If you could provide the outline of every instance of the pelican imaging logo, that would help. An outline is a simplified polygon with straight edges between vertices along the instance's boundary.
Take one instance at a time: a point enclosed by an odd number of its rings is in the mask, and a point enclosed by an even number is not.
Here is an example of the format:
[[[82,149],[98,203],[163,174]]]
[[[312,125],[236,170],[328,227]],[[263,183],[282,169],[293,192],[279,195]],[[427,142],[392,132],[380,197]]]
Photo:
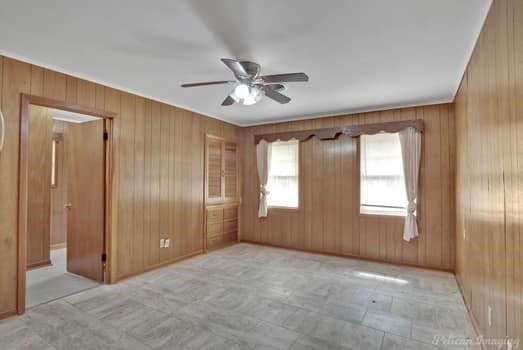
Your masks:
[[[432,342],[433,345],[456,346],[496,346],[500,349],[520,349],[520,339],[508,338],[490,338],[482,336],[474,337],[441,336],[439,335],[435,335]]]

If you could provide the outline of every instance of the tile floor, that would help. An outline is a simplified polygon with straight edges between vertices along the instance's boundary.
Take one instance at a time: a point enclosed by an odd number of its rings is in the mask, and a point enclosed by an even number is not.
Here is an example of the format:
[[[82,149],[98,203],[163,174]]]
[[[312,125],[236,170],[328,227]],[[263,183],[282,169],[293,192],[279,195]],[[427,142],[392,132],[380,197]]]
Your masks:
[[[451,274],[298,252],[246,244],[239,244],[207,254],[109,286],[102,286],[33,308],[24,315],[0,322],[0,349],[300,349],[424,350],[435,349],[479,349],[474,347],[437,347],[432,344],[433,336],[440,335],[463,337],[475,336],[454,278]]]
[[[61,249],[51,250],[51,259],[52,265],[27,271],[26,276],[26,304],[28,308],[54,300],[98,286],[99,283],[77,275],[66,272],[66,249]]]

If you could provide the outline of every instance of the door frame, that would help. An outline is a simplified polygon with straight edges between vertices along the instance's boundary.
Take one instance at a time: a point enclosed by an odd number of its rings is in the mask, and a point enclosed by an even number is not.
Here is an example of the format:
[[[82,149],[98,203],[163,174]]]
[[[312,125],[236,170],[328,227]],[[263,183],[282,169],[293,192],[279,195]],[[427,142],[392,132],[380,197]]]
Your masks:
[[[17,314],[24,314],[26,306],[26,271],[27,249],[27,211],[29,166],[28,162],[29,150],[29,106],[33,105],[64,110],[72,112],[94,116],[104,120],[105,131],[108,132],[108,139],[104,144],[104,180],[105,184],[104,205],[104,253],[111,252],[111,209],[112,175],[113,143],[113,120],[117,114],[113,112],[103,110],[70,103],[63,101],[27,94],[21,94],[20,123],[19,164],[18,214],[18,233],[17,237],[18,249],[17,278]],[[106,272],[104,282],[112,281],[111,268],[111,258],[106,259]]]

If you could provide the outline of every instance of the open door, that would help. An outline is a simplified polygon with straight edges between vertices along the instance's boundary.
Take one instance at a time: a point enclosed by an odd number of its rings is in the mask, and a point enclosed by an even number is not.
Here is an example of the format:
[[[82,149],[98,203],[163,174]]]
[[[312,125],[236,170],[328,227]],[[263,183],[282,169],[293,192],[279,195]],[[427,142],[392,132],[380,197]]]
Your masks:
[[[104,250],[104,203],[105,193],[104,120],[101,119],[82,123],[68,123],[65,143],[67,151],[65,156],[68,169],[67,196],[68,200],[64,205],[67,209],[67,270],[72,273],[80,275],[93,280],[103,282],[104,277],[102,257]]]

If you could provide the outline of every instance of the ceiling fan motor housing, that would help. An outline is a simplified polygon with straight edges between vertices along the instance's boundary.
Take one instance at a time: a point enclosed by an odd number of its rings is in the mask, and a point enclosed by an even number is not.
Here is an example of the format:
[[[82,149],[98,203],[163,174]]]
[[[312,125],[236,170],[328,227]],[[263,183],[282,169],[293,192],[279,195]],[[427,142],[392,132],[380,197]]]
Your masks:
[[[256,63],[249,61],[241,61],[239,62],[244,69],[247,74],[249,79],[255,79],[259,77],[260,73],[260,67],[261,66]],[[243,77],[237,77],[241,79]]]

